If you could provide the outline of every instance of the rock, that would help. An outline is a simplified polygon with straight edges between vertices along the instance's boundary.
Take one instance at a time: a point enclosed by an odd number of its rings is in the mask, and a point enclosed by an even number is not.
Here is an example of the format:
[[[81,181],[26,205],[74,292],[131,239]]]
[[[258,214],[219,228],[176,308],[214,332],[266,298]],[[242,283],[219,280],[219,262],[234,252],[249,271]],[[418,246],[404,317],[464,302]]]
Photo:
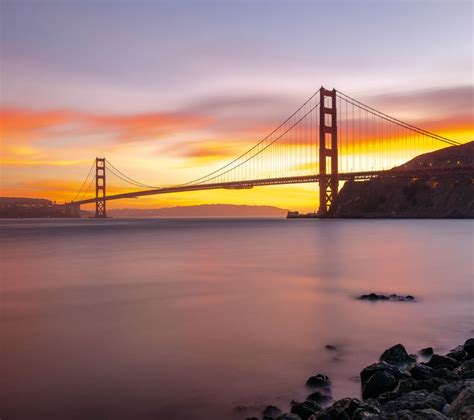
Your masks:
[[[456,360],[449,357],[443,356],[437,354],[433,354],[430,360],[425,364],[431,367],[436,369],[437,368],[445,367],[453,369],[461,364]]]
[[[434,372],[434,376],[438,378],[445,379],[450,382],[459,380],[460,378],[461,380],[460,375],[457,374],[451,370],[446,368],[447,367],[441,367],[443,368],[436,369]]]
[[[325,346],[325,349],[329,351],[335,351],[337,350],[336,346],[328,344],[328,345]]]
[[[401,393],[398,391],[389,391],[382,394],[378,397],[378,401],[383,405],[390,401],[394,400],[400,397]]]
[[[434,409],[428,408],[430,409],[413,410],[415,411],[405,410],[399,411],[395,413],[394,420],[445,420],[449,418]]]
[[[474,406],[474,386],[468,386],[461,390],[461,391],[456,398],[452,403],[449,410],[448,415],[451,417],[457,417],[461,412],[465,408],[469,406]]]
[[[447,383],[447,381],[443,379],[434,377],[429,379],[423,380],[416,380],[413,378],[409,378],[401,380],[397,386],[396,390],[402,393],[412,392],[410,391],[425,390],[431,392],[435,391],[441,386]]]
[[[400,379],[406,376],[400,369],[395,366],[389,364],[385,362],[379,362],[368,366],[363,369],[360,373],[361,384],[364,385],[368,381],[371,376],[380,371],[383,371],[389,373],[397,379]]]
[[[382,355],[380,356],[380,360],[388,363],[394,365],[401,365],[414,361],[408,354],[405,348],[402,344],[397,344],[384,351]]]
[[[291,413],[299,416],[303,420],[308,420],[311,415],[318,413],[321,409],[320,405],[317,402],[308,400],[302,403],[296,402],[292,402]]]
[[[462,380],[450,383],[443,385],[438,388],[438,392],[445,398],[448,403],[452,403],[456,398],[461,391],[463,389],[467,386],[474,387],[474,380],[469,380],[467,381]]]
[[[326,403],[333,399],[328,395],[324,393],[319,391],[316,391],[307,396],[306,400],[313,401],[317,402],[319,404]]]
[[[470,359],[465,361],[462,364],[454,370],[454,372],[461,376],[464,379],[474,379],[474,359]]]
[[[457,420],[470,420],[474,419],[474,405],[470,405],[463,408],[457,417]]]
[[[289,413],[285,413],[277,418],[277,420],[301,420],[301,417],[295,414]]]
[[[434,374],[434,369],[426,365],[420,364],[416,364],[409,369],[409,373],[410,373],[412,377],[418,380],[423,380],[430,379]]]
[[[467,357],[467,354],[463,347],[464,346],[457,346],[456,348],[451,350],[446,356],[456,360],[460,362],[464,361]]]
[[[355,411],[352,417],[353,420],[359,420],[371,418],[378,419],[384,418],[381,416],[382,412],[380,403],[376,400],[372,399],[367,399],[366,401],[362,402],[359,406]]]
[[[320,388],[329,390],[330,386],[331,386],[331,382],[328,376],[320,374],[316,374],[318,375],[312,376],[307,380],[305,385],[310,388]]]
[[[333,407],[328,407],[323,410],[315,415],[311,416],[309,420],[322,420],[350,420],[350,416],[344,411]]]
[[[271,419],[276,418],[281,415],[282,415],[282,412],[278,407],[270,405],[264,409],[262,413],[264,418],[266,418]]]
[[[427,347],[420,350],[420,354],[424,356],[429,356],[433,355],[434,351],[432,347]]]
[[[387,412],[391,412],[405,410],[421,410],[431,408],[440,412],[446,403],[446,400],[442,396],[431,393],[425,390],[417,390],[402,395],[395,400],[387,402],[384,407]]]
[[[469,358],[473,358],[474,356],[474,338],[470,338],[464,343],[463,348],[464,350],[467,354]]]
[[[332,406],[333,407],[340,411],[344,411],[345,412],[350,416],[352,416],[357,408],[359,408],[361,402],[359,399],[355,398],[343,398],[343,399],[335,401]]]
[[[397,385],[397,380],[394,376],[387,372],[379,371],[369,378],[369,379],[363,387],[362,395],[364,399],[371,398],[376,398],[383,393],[388,391],[392,391]]]
[[[370,293],[371,294],[365,294],[361,295],[358,299],[362,300],[377,301],[403,301],[407,302],[414,301],[415,297],[411,295],[408,295],[404,296],[400,295],[392,294],[388,296],[382,294]]]

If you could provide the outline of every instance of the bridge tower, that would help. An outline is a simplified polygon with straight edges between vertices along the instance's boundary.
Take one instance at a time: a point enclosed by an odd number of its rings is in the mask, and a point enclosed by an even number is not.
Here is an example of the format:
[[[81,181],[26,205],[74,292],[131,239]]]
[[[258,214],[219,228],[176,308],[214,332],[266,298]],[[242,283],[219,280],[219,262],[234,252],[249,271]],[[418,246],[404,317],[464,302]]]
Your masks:
[[[324,216],[327,212],[337,196],[338,190],[338,153],[337,130],[337,119],[336,90],[327,90],[323,87],[320,88],[320,115],[319,138],[319,173],[320,201],[319,214]]]
[[[96,183],[96,207],[95,218],[103,218],[107,217],[106,214],[106,162],[106,158],[96,158],[96,177],[95,175]]]

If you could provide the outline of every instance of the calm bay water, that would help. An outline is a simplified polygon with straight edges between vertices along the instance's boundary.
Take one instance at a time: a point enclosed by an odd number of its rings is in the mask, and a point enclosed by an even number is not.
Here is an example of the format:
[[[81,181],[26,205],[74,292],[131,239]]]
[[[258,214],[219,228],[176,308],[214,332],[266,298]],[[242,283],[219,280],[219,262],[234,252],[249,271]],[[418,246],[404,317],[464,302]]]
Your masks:
[[[432,221],[399,220],[387,221],[250,220],[208,219],[160,219],[138,220],[113,219],[109,220],[10,220],[0,222],[1,262],[0,373],[0,415],[1,419],[208,419],[243,418],[255,414],[270,403],[287,409],[289,401],[307,396],[303,384],[311,374],[324,373],[332,378],[334,398],[359,394],[358,372],[389,346],[401,342],[413,353],[430,344],[440,353],[474,335],[473,222],[460,220]],[[372,291],[416,295],[416,303],[358,301],[355,297]],[[326,343],[337,346],[337,351],[325,350]]]

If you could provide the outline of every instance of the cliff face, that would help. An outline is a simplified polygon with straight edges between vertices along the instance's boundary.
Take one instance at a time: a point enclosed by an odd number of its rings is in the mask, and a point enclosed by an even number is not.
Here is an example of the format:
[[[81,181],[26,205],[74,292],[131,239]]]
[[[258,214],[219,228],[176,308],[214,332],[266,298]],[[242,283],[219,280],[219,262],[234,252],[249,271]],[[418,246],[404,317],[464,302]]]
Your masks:
[[[396,217],[423,218],[440,218],[459,217],[474,218],[474,186],[472,176],[457,176],[452,178],[410,179],[375,179],[368,181],[358,182],[350,181],[345,183],[329,212],[329,217],[352,218]],[[444,167],[455,164],[464,165],[474,164],[474,141],[464,145],[450,147],[431,153],[418,156],[400,167],[405,169],[425,167]]]

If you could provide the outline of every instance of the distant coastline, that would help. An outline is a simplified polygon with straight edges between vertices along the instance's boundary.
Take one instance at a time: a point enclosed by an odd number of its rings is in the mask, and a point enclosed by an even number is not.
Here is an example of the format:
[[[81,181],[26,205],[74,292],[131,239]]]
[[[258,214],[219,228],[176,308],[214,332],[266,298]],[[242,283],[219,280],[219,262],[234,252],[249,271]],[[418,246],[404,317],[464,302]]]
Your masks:
[[[259,206],[243,205],[221,204],[207,204],[205,205],[182,206],[148,209],[137,209],[133,208],[113,209],[108,209],[108,216],[116,218],[151,218],[208,217],[267,217],[282,218],[286,217],[288,210],[272,206]],[[30,198],[0,197],[0,218],[59,218],[64,217],[63,209],[48,199]],[[81,210],[81,217],[93,217],[93,212]]]

